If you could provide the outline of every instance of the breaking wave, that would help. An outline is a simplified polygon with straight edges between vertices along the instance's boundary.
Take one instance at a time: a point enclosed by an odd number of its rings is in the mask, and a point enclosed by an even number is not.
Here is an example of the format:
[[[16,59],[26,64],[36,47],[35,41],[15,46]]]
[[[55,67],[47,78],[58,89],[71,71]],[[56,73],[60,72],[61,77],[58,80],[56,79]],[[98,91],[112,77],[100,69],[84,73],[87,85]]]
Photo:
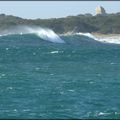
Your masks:
[[[102,43],[107,44],[105,43],[109,44],[107,43],[112,44],[120,44],[120,36],[104,37],[97,37],[93,35],[90,33],[81,33],[83,32],[75,33],[70,33],[70,32],[66,34],[57,35],[54,31],[48,28],[44,28],[35,26],[14,26],[16,27],[12,27],[3,31],[2,32],[0,36],[4,36],[18,34],[18,35],[29,34],[33,34],[37,36],[43,40],[49,41],[55,43],[65,43],[64,39],[63,41],[64,37],[69,36],[69,37],[73,36],[73,39],[75,35],[80,36],[80,40],[83,39],[84,40],[83,36],[86,37],[90,38],[90,40],[93,40],[99,43]],[[82,38],[81,37],[82,35]]]
[[[40,28],[34,28],[36,29],[28,27],[27,29],[29,33],[31,33],[35,34],[39,37],[45,40],[46,40],[56,43],[65,43],[64,40],[61,39],[53,30],[46,28],[42,28],[38,27]]]
[[[33,26],[35,27],[31,26],[33,27],[23,26],[19,26],[11,28],[10,28],[4,31],[3,32],[1,36],[11,35],[18,34],[22,35],[25,34],[34,34],[41,38],[41,39],[56,43],[65,43],[64,40],[61,39],[53,30],[46,28],[39,27]]]
[[[101,38],[103,37],[99,38],[98,38],[93,35],[89,33],[84,33],[78,32],[80,33],[76,33],[76,35],[80,35],[88,37],[93,39],[94,40],[99,41],[97,42],[107,43],[116,44],[120,44],[120,37],[116,36],[112,37],[105,37]]]
[[[91,34],[89,33],[84,33],[78,32],[80,33],[76,33],[76,35],[81,35],[86,36],[95,40],[97,40],[97,38]]]

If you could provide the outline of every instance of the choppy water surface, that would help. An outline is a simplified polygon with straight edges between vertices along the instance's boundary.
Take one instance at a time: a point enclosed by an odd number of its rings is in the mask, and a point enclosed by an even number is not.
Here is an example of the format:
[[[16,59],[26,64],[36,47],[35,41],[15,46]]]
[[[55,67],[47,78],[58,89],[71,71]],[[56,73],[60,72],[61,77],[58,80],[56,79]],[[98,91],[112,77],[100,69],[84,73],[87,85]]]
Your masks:
[[[79,35],[67,36],[61,36],[60,40],[65,41],[61,43],[63,44],[49,42],[33,34],[19,35],[15,35],[1,36],[0,39],[0,118],[50,118],[48,119],[55,118],[120,118],[120,58],[120,46],[115,44],[104,44],[96,41],[91,38]]]

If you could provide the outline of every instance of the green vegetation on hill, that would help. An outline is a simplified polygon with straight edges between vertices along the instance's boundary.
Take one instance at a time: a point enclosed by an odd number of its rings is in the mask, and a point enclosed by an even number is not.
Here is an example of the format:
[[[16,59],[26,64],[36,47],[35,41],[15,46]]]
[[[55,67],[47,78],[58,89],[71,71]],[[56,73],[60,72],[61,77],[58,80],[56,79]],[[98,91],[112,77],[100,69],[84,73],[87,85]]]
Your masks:
[[[109,14],[105,16],[97,15],[98,16],[93,16],[90,14],[80,15],[74,16],[70,16],[62,18],[43,19],[34,19],[36,20],[30,19],[25,19],[18,17],[17,17],[10,15],[1,14],[0,17],[0,32],[5,29],[7,29],[12,26],[21,25],[35,25],[43,27],[47,27],[52,29],[57,33],[77,32],[93,32],[109,34],[108,33],[116,34],[120,34],[120,13],[115,13],[117,14]]]

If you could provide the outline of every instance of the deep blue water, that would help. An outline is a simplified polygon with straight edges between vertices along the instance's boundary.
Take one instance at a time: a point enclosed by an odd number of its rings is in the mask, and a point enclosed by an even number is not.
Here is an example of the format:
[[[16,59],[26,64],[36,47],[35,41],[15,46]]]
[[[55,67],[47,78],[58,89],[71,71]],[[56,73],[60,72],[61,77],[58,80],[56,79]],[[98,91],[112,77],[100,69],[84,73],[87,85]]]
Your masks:
[[[95,41],[87,37],[81,36],[64,36],[60,37],[66,42],[62,44],[54,43],[40,39],[40,38],[34,35],[15,35],[1,36],[0,39],[0,118],[42,118],[46,119],[59,118],[99,118],[106,118],[110,119],[120,118],[120,46],[111,44],[103,44]]]

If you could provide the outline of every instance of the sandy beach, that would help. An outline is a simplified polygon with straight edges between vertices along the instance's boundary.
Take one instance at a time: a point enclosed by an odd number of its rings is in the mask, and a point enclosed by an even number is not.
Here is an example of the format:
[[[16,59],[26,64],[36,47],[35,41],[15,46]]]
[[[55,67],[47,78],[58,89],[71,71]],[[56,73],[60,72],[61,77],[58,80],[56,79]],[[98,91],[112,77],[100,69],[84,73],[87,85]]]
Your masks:
[[[90,33],[97,38],[101,39],[102,38],[120,38],[120,34],[107,34],[95,33]]]

